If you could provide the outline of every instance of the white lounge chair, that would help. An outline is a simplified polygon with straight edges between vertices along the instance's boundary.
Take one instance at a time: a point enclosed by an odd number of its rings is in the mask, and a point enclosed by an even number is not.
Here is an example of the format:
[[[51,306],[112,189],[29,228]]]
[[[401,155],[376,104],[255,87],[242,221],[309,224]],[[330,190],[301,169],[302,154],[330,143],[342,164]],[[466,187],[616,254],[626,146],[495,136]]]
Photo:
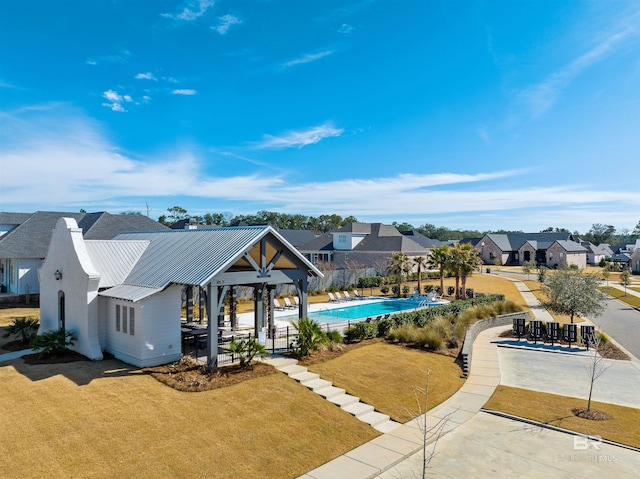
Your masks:
[[[279,311],[285,310],[285,307],[280,304],[279,300],[274,298],[273,302],[275,311],[276,310],[281,310]]]
[[[345,299],[349,301],[349,300],[356,299],[350,296],[348,291],[343,291],[343,292]]]
[[[343,301],[344,301],[344,299],[340,293],[341,292],[336,292],[335,294],[336,300],[340,302]]]
[[[364,299],[364,297],[360,295],[357,289],[354,289],[353,292],[356,299]]]
[[[297,307],[293,305],[288,297],[286,297],[283,299],[285,304],[285,308],[290,309],[294,309]]]
[[[336,297],[332,294],[334,293],[328,292],[328,295],[330,302],[334,302],[337,301]]]
[[[299,306],[300,305],[299,298],[298,296],[294,296],[293,298],[295,306]]]

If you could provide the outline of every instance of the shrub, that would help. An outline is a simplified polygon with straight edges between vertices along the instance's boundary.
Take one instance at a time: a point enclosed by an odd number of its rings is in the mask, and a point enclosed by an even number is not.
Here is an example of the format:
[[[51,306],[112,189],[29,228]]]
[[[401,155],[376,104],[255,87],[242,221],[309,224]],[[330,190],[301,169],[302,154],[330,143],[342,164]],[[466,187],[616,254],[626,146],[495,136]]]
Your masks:
[[[312,350],[317,350],[319,346],[328,342],[327,336],[319,324],[315,321],[308,318],[301,318],[297,321],[292,322],[293,327],[298,331],[298,335],[297,344],[295,348],[296,353],[301,357],[309,355]]]
[[[382,277],[378,276],[364,276],[359,278],[357,283],[359,288],[367,288],[378,287],[381,285]]]
[[[385,318],[378,321],[377,322],[378,331],[377,334],[378,337],[387,337],[390,332],[394,326],[394,320],[391,318]]]
[[[326,334],[328,341],[332,343],[343,343],[344,339],[342,335],[339,331],[335,330],[328,330]]]
[[[446,340],[445,338],[441,336],[438,332],[430,328],[422,328],[418,337],[416,343],[422,347],[433,350],[437,350],[441,349],[445,346]]]
[[[411,343],[415,342],[417,334],[416,333],[417,328],[413,325],[409,324],[404,324],[392,329],[387,338],[392,341],[396,341],[402,343]]]
[[[58,354],[67,350],[69,346],[73,345],[76,338],[72,332],[62,329],[51,331],[36,336],[33,340],[32,348],[38,351],[40,357],[43,357],[47,355],[55,358]]]
[[[263,357],[269,353],[264,346],[258,342],[254,337],[250,339],[232,340],[228,348],[224,348],[223,350],[231,354],[238,355],[240,360],[240,368],[243,369],[246,367],[252,367],[252,361],[257,356]]]
[[[393,285],[395,286],[392,286],[392,291],[395,296],[399,297],[400,295],[400,290],[398,286],[397,285]]]
[[[429,293],[433,291],[434,291],[434,285],[430,284],[429,284],[424,287],[424,292],[428,294]]]
[[[406,297],[409,295],[410,291],[410,290],[409,286],[405,285],[402,289],[403,296]]]
[[[455,292],[455,287],[453,286],[448,286],[447,288],[447,292],[448,296],[452,296]]]
[[[345,332],[345,340],[350,342],[373,338],[378,335],[378,322],[373,321],[369,323],[365,322],[360,322],[353,325],[348,328]]]
[[[19,318],[15,318],[10,326],[8,327],[6,332],[2,337],[7,338],[13,335],[18,336],[23,344],[29,344],[35,337],[37,333],[39,325],[38,319],[34,317],[23,317]]]
[[[472,288],[467,288],[466,290],[466,294],[467,298],[472,299],[474,296],[474,289]]]
[[[384,295],[385,295],[389,292],[389,288],[386,286],[382,286],[380,289],[381,293]]]

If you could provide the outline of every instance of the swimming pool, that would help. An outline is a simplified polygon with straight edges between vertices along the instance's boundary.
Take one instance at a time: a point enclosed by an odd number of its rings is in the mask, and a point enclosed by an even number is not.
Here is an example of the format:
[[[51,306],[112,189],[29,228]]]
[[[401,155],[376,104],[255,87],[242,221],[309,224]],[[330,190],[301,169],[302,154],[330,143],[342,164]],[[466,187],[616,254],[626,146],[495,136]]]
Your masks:
[[[425,306],[422,302],[411,299],[381,299],[380,301],[363,304],[359,304],[355,301],[344,303],[344,306],[312,312],[308,313],[308,317],[322,324],[329,323],[338,323],[350,321],[354,321],[398,312],[415,310],[416,308]],[[295,316],[279,318],[285,320],[293,320],[297,319]],[[442,304],[438,302],[425,304],[428,306],[436,306]]]

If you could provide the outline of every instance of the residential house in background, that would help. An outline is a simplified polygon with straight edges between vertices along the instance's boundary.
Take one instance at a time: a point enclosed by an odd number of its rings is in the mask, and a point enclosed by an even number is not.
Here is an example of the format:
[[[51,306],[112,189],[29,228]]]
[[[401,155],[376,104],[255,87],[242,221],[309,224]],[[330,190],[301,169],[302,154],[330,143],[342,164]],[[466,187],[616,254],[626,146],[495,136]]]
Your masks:
[[[106,212],[82,213],[40,211],[33,213],[0,213],[0,277],[3,292],[19,295],[38,294],[40,290],[37,272],[46,256],[53,230],[58,220],[63,217],[74,219],[82,230],[85,239],[110,239],[123,232],[130,231],[165,230],[167,227],[145,216],[139,215],[114,215]]]
[[[557,268],[563,268],[573,266],[582,269],[587,267],[587,250],[580,244],[574,241],[568,240],[556,240],[546,249],[546,266],[556,269]]]
[[[380,223],[350,223],[342,227],[319,236],[299,248],[302,253],[313,263],[325,262],[341,268],[351,264],[366,268],[375,268],[382,271],[395,252],[401,252],[410,257],[428,256],[428,249],[412,239],[410,235],[401,234],[394,226]]]
[[[637,239],[633,251],[630,258],[631,266],[631,271],[635,274],[640,274],[640,239]]]
[[[586,241],[582,241],[581,244],[587,251],[587,261],[586,259],[588,265],[597,266],[604,259],[608,256],[607,252],[602,248],[590,242]]]
[[[532,261],[539,265],[551,267],[555,264],[560,264],[555,260],[548,260],[547,251],[556,241],[570,241],[580,247],[581,251],[574,251],[573,245],[561,245],[556,247],[558,253],[565,247],[572,251],[571,260],[581,264],[586,264],[586,249],[580,245],[571,233],[548,232],[550,233],[510,233],[502,234],[492,233],[486,234],[476,243],[475,247],[480,252],[483,264],[493,264],[497,262],[503,265],[521,265],[526,261]],[[581,255],[585,255],[584,261],[577,257]]]

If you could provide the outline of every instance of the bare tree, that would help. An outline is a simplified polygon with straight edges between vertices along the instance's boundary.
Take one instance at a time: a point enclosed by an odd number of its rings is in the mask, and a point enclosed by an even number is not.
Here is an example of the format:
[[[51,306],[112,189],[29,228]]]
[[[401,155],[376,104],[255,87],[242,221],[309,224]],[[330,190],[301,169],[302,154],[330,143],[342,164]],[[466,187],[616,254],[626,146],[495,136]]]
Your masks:
[[[600,378],[605,371],[610,368],[612,364],[606,364],[605,358],[600,353],[603,343],[601,334],[597,334],[589,341],[589,345],[593,348],[592,353],[588,358],[588,362],[586,366],[586,370],[590,380],[590,384],[588,398],[588,402],[586,412],[588,416],[591,412],[591,408],[592,394],[595,381]]]

